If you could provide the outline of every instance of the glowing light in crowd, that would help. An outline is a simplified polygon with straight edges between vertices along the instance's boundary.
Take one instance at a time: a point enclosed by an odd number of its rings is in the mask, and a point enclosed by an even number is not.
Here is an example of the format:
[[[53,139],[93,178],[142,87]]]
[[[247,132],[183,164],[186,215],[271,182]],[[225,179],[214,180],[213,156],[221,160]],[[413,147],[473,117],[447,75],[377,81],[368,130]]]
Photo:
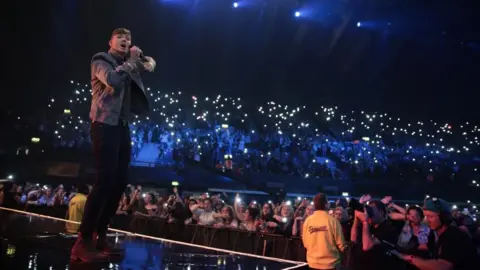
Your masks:
[[[357,27],[361,27],[362,23],[361,25],[361,22],[357,22]]]
[[[210,151],[214,141],[223,138],[222,144],[231,150],[225,157],[232,160],[234,169],[238,160],[256,156],[266,162],[279,154],[272,149],[258,149],[247,144],[247,140],[264,136],[267,132],[289,145],[313,147],[319,153],[327,151],[336,156],[338,161],[323,154],[309,157],[301,164],[310,169],[302,173],[303,178],[316,178],[316,166],[326,166],[334,170],[340,166],[339,162],[345,163],[360,170],[377,166],[382,169],[392,162],[390,156],[401,156],[404,162],[425,165],[424,171],[434,173],[440,171],[441,165],[453,167],[463,165],[463,160],[471,160],[472,155],[478,152],[480,128],[469,121],[459,125],[431,120],[417,121],[410,121],[386,113],[348,110],[343,110],[337,106],[321,106],[312,111],[303,106],[294,106],[271,101],[258,104],[247,104],[240,98],[221,95],[189,95],[177,90],[173,91],[157,90],[147,88],[147,93],[152,105],[152,112],[148,117],[136,116],[131,126],[132,144],[133,149],[140,147],[149,130],[145,130],[145,125],[153,125],[161,131],[160,137],[151,139],[173,142],[169,148],[183,147],[190,144],[195,155],[201,156],[204,151]],[[56,145],[67,145],[78,140],[79,133],[88,134],[89,122],[85,110],[89,105],[91,98],[91,92],[86,85],[71,81],[71,95],[65,100],[50,96],[46,104],[60,115],[51,129],[44,130],[54,136]],[[471,186],[480,187],[473,174],[466,182]],[[295,16],[308,16],[308,11],[295,11]],[[231,146],[229,138],[233,133],[238,133]],[[389,145],[388,141],[399,141],[399,147]],[[330,135],[328,129],[336,130],[337,138]],[[44,140],[42,136],[34,134],[36,138]],[[369,22],[365,22],[361,27],[367,27]],[[240,140],[243,146],[237,150]],[[83,141],[88,140],[88,136],[83,136]],[[472,167],[472,174],[478,170]],[[219,159],[225,158],[223,153]]]
[[[294,16],[298,18],[299,17],[301,16],[301,13],[297,11],[294,13]]]
[[[234,8],[237,8],[238,6],[238,2],[234,2],[233,5]]]

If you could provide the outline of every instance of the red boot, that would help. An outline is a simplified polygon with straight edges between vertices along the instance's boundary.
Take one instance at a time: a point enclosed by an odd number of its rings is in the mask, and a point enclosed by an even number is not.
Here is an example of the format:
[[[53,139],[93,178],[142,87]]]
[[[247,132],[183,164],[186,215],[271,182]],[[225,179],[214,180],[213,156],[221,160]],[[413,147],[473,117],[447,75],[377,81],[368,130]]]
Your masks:
[[[80,232],[76,241],[72,248],[70,257],[72,261],[93,262],[103,262],[108,260],[107,255],[97,250],[94,245],[92,240],[83,238],[82,234]]]

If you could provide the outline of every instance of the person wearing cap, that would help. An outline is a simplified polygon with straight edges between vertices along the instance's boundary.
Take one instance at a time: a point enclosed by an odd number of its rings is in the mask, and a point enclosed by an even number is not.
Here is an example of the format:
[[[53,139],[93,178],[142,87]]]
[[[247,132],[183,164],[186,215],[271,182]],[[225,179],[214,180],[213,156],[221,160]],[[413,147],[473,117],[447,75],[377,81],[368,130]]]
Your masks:
[[[326,210],[328,209],[328,200],[326,194],[320,193],[314,197],[315,212],[304,220],[302,238],[303,244],[307,251],[306,255],[308,264],[311,269],[335,269],[341,265],[341,253],[345,251],[346,245],[341,224],[335,217],[330,216]]]
[[[423,209],[428,226],[435,231],[438,237],[434,250],[432,259],[424,259],[410,255],[397,254],[400,258],[422,270],[457,270],[480,269],[478,255],[474,244],[472,240],[467,234],[451,224],[452,220],[451,207],[449,203],[442,199],[436,198],[427,198],[424,203]]]
[[[120,28],[114,30],[109,39],[110,51],[95,54],[91,61],[91,77],[92,99],[90,111],[91,125],[90,130],[96,174],[95,184],[90,192],[86,202],[77,240],[74,245],[71,252],[71,260],[76,261],[90,262],[107,260],[109,255],[121,255],[123,251],[109,246],[106,240],[107,228],[111,218],[115,215],[118,203],[127,184],[128,170],[131,154],[131,139],[129,125],[134,115],[141,115],[149,112],[149,104],[140,73],[144,71],[153,72],[155,65],[153,58],[143,56],[141,49],[136,46],[132,46],[131,33],[128,29]]]

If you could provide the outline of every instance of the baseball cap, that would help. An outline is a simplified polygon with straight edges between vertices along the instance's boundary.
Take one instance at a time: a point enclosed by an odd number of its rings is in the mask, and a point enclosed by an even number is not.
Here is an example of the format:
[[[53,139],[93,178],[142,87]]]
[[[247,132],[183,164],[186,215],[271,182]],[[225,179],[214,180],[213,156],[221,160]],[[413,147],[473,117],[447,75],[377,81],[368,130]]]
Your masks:
[[[428,198],[424,203],[423,210],[430,211],[438,213],[443,212],[451,212],[451,205],[446,201],[442,199],[438,198]]]

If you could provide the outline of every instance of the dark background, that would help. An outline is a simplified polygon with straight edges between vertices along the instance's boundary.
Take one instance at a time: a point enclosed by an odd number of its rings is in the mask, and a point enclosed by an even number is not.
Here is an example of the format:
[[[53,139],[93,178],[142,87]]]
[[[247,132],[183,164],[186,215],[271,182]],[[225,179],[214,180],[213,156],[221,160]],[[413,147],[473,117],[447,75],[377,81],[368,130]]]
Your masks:
[[[115,27],[126,27],[132,31],[134,43],[156,59],[158,64],[156,72],[145,76],[145,84],[163,92],[181,89],[191,94],[214,95],[221,93],[243,97],[256,102],[272,100],[294,104],[325,105],[339,105],[345,108],[393,112],[414,119],[435,117],[444,120],[478,120],[479,52],[479,9],[475,1],[451,0],[428,1],[424,0],[330,1],[248,0],[249,6],[233,9],[231,0],[64,0],[34,1],[19,0],[3,2],[2,13],[4,32],[2,39],[4,65],[1,107],[28,113],[36,113],[43,110],[51,97],[66,99],[71,93],[70,80],[89,83],[90,59],[94,53],[108,50],[108,38]],[[295,10],[307,7],[310,17],[296,19],[293,15]],[[366,27],[357,27],[357,21],[365,22]]]

